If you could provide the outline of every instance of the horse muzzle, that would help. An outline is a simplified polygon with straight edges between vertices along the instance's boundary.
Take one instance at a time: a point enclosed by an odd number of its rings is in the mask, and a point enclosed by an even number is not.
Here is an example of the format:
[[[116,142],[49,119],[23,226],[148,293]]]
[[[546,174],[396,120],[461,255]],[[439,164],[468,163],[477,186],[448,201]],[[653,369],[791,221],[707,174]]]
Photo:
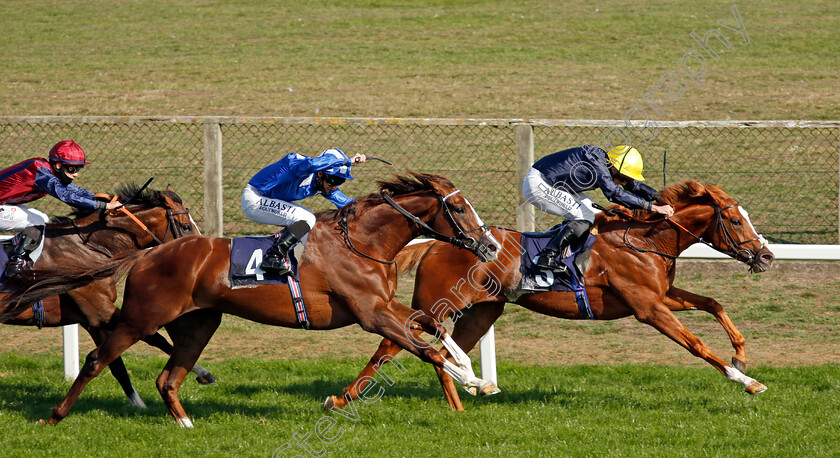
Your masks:
[[[774,254],[765,246],[762,246],[756,253],[752,254],[752,260],[748,262],[750,273],[760,273],[766,271],[772,264],[775,258]]]
[[[478,256],[481,262],[492,262],[497,260],[499,252],[501,249],[501,245],[493,236],[490,230],[485,230],[479,240],[474,244],[475,248],[471,250]]]

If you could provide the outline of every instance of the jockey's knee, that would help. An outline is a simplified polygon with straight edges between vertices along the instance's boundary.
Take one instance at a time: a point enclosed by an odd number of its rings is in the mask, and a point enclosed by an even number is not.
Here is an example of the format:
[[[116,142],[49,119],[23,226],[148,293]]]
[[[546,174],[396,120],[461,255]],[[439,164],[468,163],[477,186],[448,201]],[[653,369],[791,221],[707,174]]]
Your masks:
[[[34,245],[30,247],[27,246],[28,249],[32,250],[40,244],[41,239],[45,226],[31,226],[24,228],[20,233],[28,238],[27,243]]]
[[[315,224],[315,218],[314,214],[309,213],[302,218],[288,225],[287,228],[297,239],[300,239],[306,235],[311,229]]]
[[[576,219],[568,223],[569,227],[577,237],[581,237],[584,234],[590,230],[594,222],[587,219]]]
[[[307,231],[312,228],[313,228],[316,222],[316,216],[312,213],[307,213],[302,219],[301,217],[301,221],[305,222],[308,226],[308,227]]]

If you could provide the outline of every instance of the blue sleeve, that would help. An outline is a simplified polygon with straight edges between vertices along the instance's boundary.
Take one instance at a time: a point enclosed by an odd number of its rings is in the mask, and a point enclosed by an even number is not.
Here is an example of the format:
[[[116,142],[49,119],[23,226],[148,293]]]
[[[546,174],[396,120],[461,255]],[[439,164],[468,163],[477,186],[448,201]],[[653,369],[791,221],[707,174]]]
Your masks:
[[[104,208],[104,202],[94,200],[92,192],[73,184],[63,185],[57,177],[45,168],[39,168],[36,173],[35,184],[39,189],[69,205],[74,207],[93,210],[101,208]]]
[[[336,189],[328,196],[325,198],[337,206],[337,208],[342,208],[348,204],[356,200],[347,196],[338,189]]]
[[[342,158],[339,158],[329,154],[314,158],[300,155],[296,155],[294,161],[290,163],[290,168],[292,172],[298,176],[303,177],[315,172],[338,166],[345,165],[350,166],[350,163]]]
[[[659,194],[657,190],[639,181],[631,180],[628,184],[624,189],[633,194],[645,200],[650,201],[654,201],[658,198]]]
[[[600,161],[594,161],[593,164],[598,172],[597,184],[607,199],[612,202],[620,204],[631,209],[640,209],[649,210],[651,203],[644,199],[636,195],[629,192],[618,185],[614,182],[608,168]]]

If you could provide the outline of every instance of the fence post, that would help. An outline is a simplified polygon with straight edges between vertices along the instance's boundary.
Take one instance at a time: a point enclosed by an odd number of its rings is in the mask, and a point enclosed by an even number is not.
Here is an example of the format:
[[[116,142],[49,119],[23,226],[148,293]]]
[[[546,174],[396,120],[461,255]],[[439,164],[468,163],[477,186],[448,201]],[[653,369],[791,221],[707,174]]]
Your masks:
[[[530,168],[534,161],[534,149],[533,126],[525,124],[517,124],[515,129],[516,178],[515,182],[517,199],[516,218],[516,228],[520,231],[534,231],[534,219],[530,209],[525,204],[525,198],[522,191],[522,184]]]
[[[204,128],[204,196],[205,218],[205,235],[222,237],[224,230],[223,221],[222,165],[222,135],[219,123],[205,123]]]
[[[79,342],[78,339],[78,324],[71,324],[62,327],[63,345],[64,373],[65,380],[73,380],[78,376],[80,369]]]

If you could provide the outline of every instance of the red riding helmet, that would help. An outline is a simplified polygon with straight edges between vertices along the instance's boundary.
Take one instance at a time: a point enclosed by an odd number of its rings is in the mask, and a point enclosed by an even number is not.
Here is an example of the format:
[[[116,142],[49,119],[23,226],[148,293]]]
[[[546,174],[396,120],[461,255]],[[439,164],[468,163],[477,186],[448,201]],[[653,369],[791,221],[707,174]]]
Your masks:
[[[58,162],[69,165],[83,165],[91,163],[86,161],[85,152],[76,142],[69,140],[65,140],[57,143],[49,152],[49,159],[52,161]]]

